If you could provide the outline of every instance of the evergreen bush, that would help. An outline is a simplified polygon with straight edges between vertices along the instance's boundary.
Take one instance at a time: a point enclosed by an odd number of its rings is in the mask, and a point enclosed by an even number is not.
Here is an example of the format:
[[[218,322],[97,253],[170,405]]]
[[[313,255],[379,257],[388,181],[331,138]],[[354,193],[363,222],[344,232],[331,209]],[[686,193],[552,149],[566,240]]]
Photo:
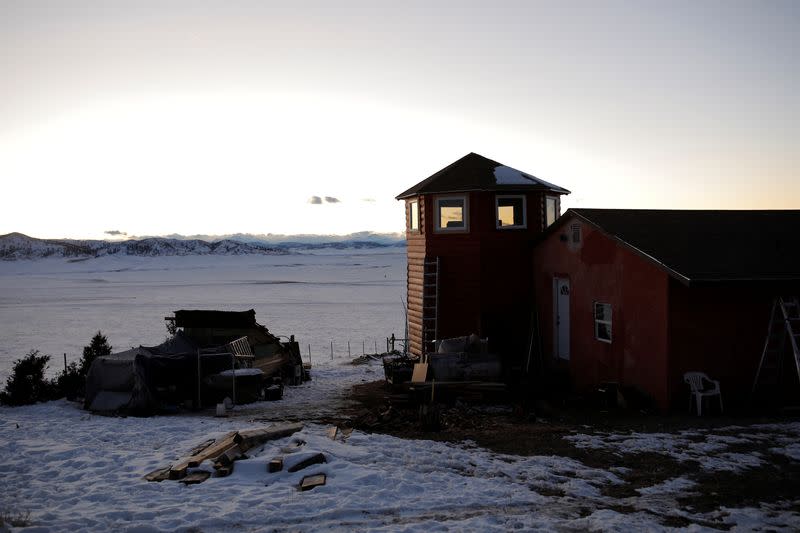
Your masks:
[[[15,361],[13,365],[12,373],[7,379],[5,390],[0,393],[0,403],[15,406],[31,404],[52,399],[55,394],[55,388],[52,381],[45,379],[44,374],[50,359],[50,355],[43,355],[37,350],[32,350],[28,355]]]
[[[97,357],[102,356],[110,355],[112,351],[112,346],[109,345],[106,337],[99,330],[92,339],[89,345],[84,348],[82,358],[80,362],[79,373],[85,378],[87,375],[92,363]]]

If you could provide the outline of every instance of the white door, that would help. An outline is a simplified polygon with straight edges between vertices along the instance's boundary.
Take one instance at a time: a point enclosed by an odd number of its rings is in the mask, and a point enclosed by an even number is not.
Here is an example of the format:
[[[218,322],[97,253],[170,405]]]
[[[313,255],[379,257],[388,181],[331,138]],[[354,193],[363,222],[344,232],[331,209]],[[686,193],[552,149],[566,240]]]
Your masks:
[[[554,278],[554,322],[555,326],[554,345],[554,355],[559,358],[565,359],[569,359],[570,349],[569,304],[570,287],[569,280],[565,278]]]

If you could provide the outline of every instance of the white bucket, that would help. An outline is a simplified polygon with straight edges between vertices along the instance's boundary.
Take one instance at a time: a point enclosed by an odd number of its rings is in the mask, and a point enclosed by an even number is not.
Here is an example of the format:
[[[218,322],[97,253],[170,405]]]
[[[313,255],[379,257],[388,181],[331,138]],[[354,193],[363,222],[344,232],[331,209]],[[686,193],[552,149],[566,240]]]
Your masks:
[[[218,417],[222,417],[227,416],[227,411],[226,407],[224,403],[218,403],[216,407],[216,416]]]

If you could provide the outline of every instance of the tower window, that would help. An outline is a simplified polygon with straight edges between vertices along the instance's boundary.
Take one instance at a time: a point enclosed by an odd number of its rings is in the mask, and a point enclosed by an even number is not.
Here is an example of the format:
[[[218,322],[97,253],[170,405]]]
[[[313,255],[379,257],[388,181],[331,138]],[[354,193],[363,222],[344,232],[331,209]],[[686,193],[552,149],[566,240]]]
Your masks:
[[[466,197],[441,197],[436,199],[436,230],[441,232],[452,231],[464,231],[468,229],[467,216],[467,202]]]
[[[509,229],[526,228],[525,196],[521,195],[496,196],[496,212],[497,228],[502,229]]]
[[[409,229],[412,231],[419,231],[419,202],[416,200],[409,202]]]
[[[559,198],[554,196],[547,196],[545,202],[545,227],[548,227],[556,221],[560,214],[559,211]]]

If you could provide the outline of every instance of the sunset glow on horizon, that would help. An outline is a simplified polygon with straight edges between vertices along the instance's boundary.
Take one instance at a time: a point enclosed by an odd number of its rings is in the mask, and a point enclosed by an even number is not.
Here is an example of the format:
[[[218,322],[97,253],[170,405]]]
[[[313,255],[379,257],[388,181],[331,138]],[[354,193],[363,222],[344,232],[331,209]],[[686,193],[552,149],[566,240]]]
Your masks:
[[[192,2],[12,1],[0,5],[0,173],[5,201],[0,216],[0,234],[18,231],[37,237],[103,238],[110,229],[133,235],[261,233],[345,234],[359,231],[398,232],[405,224],[403,205],[394,196],[471,151],[571,190],[561,207],[727,209],[800,209],[800,105],[800,3],[676,2],[666,4],[493,2],[428,3],[314,2],[288,6],[267,2]]]

